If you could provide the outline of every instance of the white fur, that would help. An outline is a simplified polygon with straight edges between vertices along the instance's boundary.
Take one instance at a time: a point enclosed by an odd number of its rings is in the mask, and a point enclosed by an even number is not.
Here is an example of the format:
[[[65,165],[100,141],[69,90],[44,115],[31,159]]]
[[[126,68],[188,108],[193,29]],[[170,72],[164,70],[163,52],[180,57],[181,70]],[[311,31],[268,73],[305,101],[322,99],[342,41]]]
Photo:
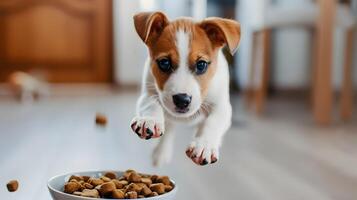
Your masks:
[[[179,65],[177,69],[172,73],[166,83],[162,92],[158,91],[163,106],[168,113],[173,116],[183,118],[188,117],[194,114],[200,107],[201,101],[200,88],[199,84],[192,73],[189,69],[188,65],[189,43],[190,35],[181,30],[176,33],[176,44],[179,54]],[[192,100],[190,104],[189,112],[182,114],[177,114],[175,111],[175,106],[172,100],[172,96],[179,93],[184,93],[192,96]]]
[[[205,102],[202,102],[200,94],[200,87],[193,74],[189,70],[187,65],[189,49],[189,34],[179,30],[177,34],[177,45],[180,60],[178,69],[173,73],[167,81],[162,92],[156,86],[154,78],[150,70],[150,57],[146,63],[143,76],[142,92],[137,104],[137,115],[132,122],[143,126],[145,121],[149,121],[144,125],[153,127],[153,124],[159,127],[164,133],[159,143],[153,153],[153,164],[160,165],[167,163],[171,160],[174,136],[173,135],[175,124],[181,121],[192,123],[198,128],[194,138],[188,148],[192,155],[199,155],[195,158],[191,158],[195,163],[199,163],[204,159],[210,164],[213,157],[218,158],[219,154],[219,148],[221,144],[223,136],[230,126],[231,122],[232,110],[229,98],[229,78],[228,65],[222,52],[219,50],[217,61],[217,69],[211,81]],[[178,93],[186,93],[193,96],[189,112],[184,114],[175,113],[171,96]],[[208,115],[204,115],[199,113],[202,104],[210,105],[210,111]]]

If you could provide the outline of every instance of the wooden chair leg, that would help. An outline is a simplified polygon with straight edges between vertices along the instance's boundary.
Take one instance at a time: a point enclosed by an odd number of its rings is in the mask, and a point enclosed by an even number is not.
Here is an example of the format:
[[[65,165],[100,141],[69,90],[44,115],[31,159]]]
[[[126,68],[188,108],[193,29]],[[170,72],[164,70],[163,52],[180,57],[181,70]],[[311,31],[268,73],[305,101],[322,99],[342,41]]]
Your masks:
[[[344,66],[342,87],[341,96],[341,108],[340,112],[342,120],[347,120],[351,118],[352,114],[353,106],[353,91],[352,70],[353,54],[354,36],[354,31],[355,30],[351,29],[347,31],[346,35],[344,57]]]
[[[269,29],[265,29],[267,30],[263,30],[260,34],[262,41],[261,40],[262,48],[262,61],[261,70],[259,74],[260,75],[259,79],[260,78],[256,92],[256,103],[255,101],[256,106],[256,110],[257,114],[261,114],[264,110],[266,102],[267,91],[268,89],[270,61],[271,41],[271,30]]]
[[[256,74],[256,67],[257,53],[256,53],[258,49],[257,48],[257,35],[255,32],[253,35],[252,45],[252,49],[251,54],[252,55],[251,60],[251,64],[249,72],[249,75],[248,86],[245,92],[245,102],[248,108],[249,108],[252,106],[252,102],[254,97],[255,86]]]
[[[337,1],[335,0],[317,0],[318,4],[320,8],[320,15],[318,19],[317,26],[318,53],[317,58],[315,87],[314,90],[314,103],[313,105],[314,117],[317,123],[325,125],[330,124],[332,119],[332,101],[333,97],[332,92],[331,70],[332,66],[333,48],[333,35],[334,23],[330,23],[335,20],[335,13]]]

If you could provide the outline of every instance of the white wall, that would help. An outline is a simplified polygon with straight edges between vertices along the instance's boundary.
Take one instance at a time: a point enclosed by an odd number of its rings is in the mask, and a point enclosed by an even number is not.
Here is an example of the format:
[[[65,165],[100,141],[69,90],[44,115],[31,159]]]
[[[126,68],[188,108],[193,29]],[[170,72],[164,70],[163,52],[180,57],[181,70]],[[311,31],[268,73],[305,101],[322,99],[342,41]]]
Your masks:
[[[143,65],[146,57],[146,48],[139,37],[137,35],[135,31],[132,16],[137,12],[139,12],[140,8],[139,0],[114,0],[114,7],[114,47],[115,69],[114,71],[115,75],[115,81],[120,84],[122,83],[129,84],[136,84],[140,82]]]
[[[283,29],[275,30],[273,38],[273,45],[272,72],[271,76],[273,85],[278,88],[292,88],[309,86],[311,75],[311,35],[307,29],[289,28],[285,28]],[[239,4],[237,4],[237,17],[240,21],[242,25],[242,40],[241,47],[238,53],[238,58],[236,74],[238,78],[238,85],[244,88],[247,86],[249,74],[251,55],[251,30],[246,25],[252,22],[252,13],[247,11],[249,7],[260,6],[253,5],[261,0],[239,0]],[[343,67],[342,62],[344,46],[344,41],[343,32],[336,30],[334,46],[334,51],[335,49],[333,72],[334,72],[333,83],[336,88],[341,84],[342,72]],[[305,3],[301,0],[277,0],[274,2],[288,6],[292,6],[299,3]],[[355,60],[354,65],[354,80],[357,87],[357,56],[354,56]],[[355,55],[357,55],[357,45],[356,48]]]
[[[190,4],[189,0],[172,1],[162,0],[114,0],[114,10],[113,14],[114,20],[114,50],[115,68],[114,73],[115,81],[120,84],[140,84],[144,63],[147,57],[147,48],[140,38],[138,37],[133,24],[133,15],[140,11],[147,11],[162,10],[167,14],[169,18],[175,18],[181,16],[186,16],[190,14]]]

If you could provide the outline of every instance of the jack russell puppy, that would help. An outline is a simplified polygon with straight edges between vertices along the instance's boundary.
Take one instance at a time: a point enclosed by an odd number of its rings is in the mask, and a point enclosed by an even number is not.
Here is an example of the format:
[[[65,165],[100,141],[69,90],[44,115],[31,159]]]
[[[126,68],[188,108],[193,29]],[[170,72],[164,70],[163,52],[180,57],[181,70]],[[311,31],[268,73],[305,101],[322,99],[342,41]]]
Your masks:
[[[135,15],[134,20],[135,28],[139,36],[149,49],[149,56],[144,69],[141,95],[137,103],[137,114],[132,121],[131,126],[132,130],[142,139],[161,138],[153,153],[153,164],[157,166],[168,163],[172,157],[174,134],[174,128],[177,123],[193,124],[196,128],[195,136],[186,151],[187,156],[195,163],[199,165],[213,164],[219,159],[219,149],[223,136],[230,126],[232,113],[229,94],[229,73],[228,64],[221,50],[225,44],[233,56],[238,47],[240,39],[240,24],[233,20],[218,18],[208,18],[200,22],[196,22],[189,18],[181,18],[170,22],[163,12],[143,12]]]

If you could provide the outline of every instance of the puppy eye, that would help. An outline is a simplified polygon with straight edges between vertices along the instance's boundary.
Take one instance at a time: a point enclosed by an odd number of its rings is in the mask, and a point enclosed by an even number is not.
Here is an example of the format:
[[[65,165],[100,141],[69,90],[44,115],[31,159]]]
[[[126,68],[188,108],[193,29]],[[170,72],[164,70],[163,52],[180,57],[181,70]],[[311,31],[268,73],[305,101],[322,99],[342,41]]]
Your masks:
[[[170,72],[172,71],[172,67],[171,62],[169,59],[165,58],[158,60],[157,63],[160,70],[164,72]]]
[[[209,63],[203,60],[201,60],[197,62],[196,65],[195,73],[198,75],[204,74],[207,70],[208,66]]]

